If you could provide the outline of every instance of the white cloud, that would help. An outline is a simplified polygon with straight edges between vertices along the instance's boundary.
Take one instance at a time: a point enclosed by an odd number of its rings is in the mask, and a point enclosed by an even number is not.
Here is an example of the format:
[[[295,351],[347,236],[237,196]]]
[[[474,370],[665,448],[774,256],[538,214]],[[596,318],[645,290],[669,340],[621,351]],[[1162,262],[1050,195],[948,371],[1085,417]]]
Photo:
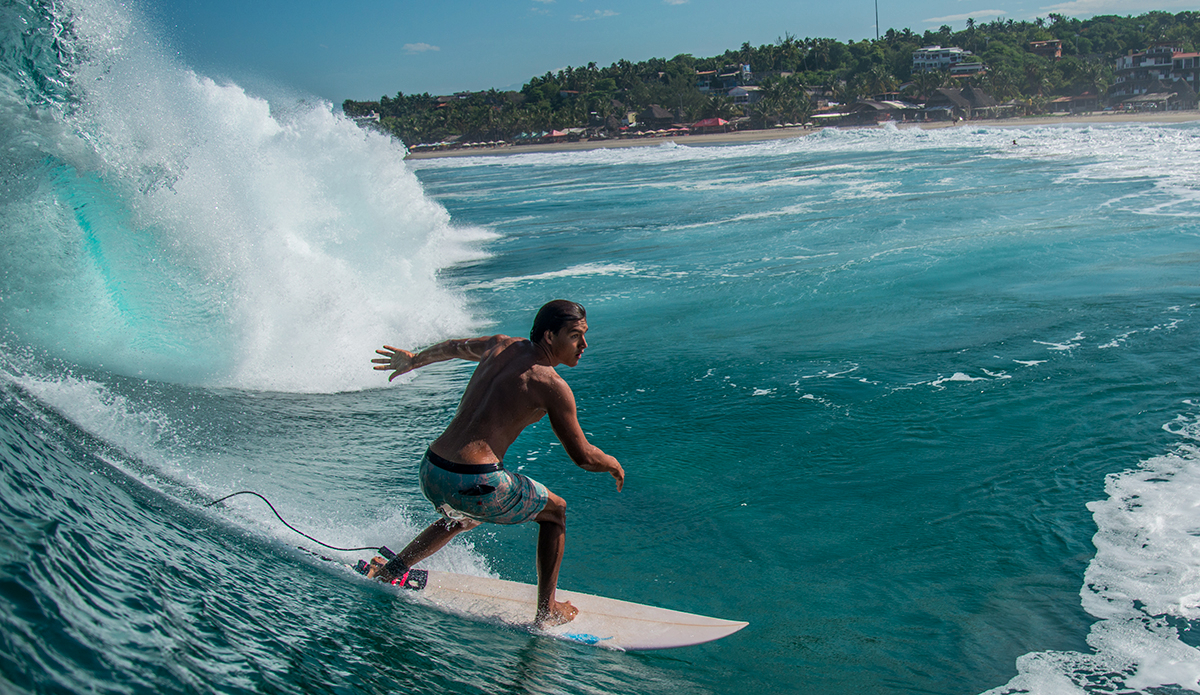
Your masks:
[[[403,49],[406,53],[413,54],[431,51],[440,51],[440,47],[424,43],[411,43],[403,45]]]
[[[690,0],[663,0],[664,3],[670,5],[680,5],[687,4]]]
[[[1084,17],[1098,14],[1137,15],[1152,11],[1183,10],[1195,10],[1195,0],[1072,0],[1040,8],[1040,13],[1057,13],[1072,17]]]
[[[1195,9],[1195,0],[1067,0],[1042,7],[1035,13],[1030,13],[1025,18],[1031,20],[1035,17],[1045,18],[1048,13],[1058,13],[1068,17],[1084,19],[1096,15],[1114,14],[1122,16],[1137,15],[1153,11],[1183,11]],[[970,17],[980,22],[1010,14],[1002,10],[980,10],[978,11],[926,19],[922,22],[932,26],[943,24],[960,24]]]
[[[595,10],[593,14],[589,15],[575,15],[572,19],[575,21],[589,21],[602,18],[617,16],[620,13],[610,10]]]
[[[999,17],[1008,13],[1003,10],[988,9],[941,17],[929,18],[922,21],[925,23],[931,25],[952,24],[960,22],[965,22],[968,18],[972,18],[978,21],[983,19]]]

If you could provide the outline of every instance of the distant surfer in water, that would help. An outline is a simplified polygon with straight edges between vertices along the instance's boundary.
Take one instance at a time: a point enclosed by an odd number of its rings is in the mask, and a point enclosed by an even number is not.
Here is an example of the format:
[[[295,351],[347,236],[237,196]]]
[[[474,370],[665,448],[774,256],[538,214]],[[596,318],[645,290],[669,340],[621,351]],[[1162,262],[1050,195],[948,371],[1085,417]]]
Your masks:
[[[578,422],[573,392],[554,368],[559,365],[577,366],[586,346],[586,310],[574,301],[556,300],[545,304],[537,313],[529,340],[501,335],[443,342],[414,354],[388,345],[377,351],[374,370],[392,371],[389,380],[419,367],[456,358],[479,362],[466,388],[455,415],[444,433],[431,444],[420,465],[419,479],[422,492],[444,516],[426,529],[392,560],[373,559],[368,576],[390,582],[445,546],[453,537],[482,523],[516,524],[535,520],[540,526],[537,549],[538,603],[535,624],[549,627],[571,621],[579,611],[571,603],[555,601],[557,579],[565,547],[565,501],[534,480],[503,468],[502,458],[523,429],[548,415],[553,429],[571,459],[584,470],[611,473],[620,492],[625,474],[619,462],[588,442]]]

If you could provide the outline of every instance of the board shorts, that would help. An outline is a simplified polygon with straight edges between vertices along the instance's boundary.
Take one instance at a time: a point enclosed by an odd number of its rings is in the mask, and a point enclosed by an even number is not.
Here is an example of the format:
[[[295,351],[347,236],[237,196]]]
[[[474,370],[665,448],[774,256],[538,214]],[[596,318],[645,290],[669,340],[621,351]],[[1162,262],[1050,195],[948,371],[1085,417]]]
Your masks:
[[[460,464],[445,459],[428,450],[420,463],[419,478],[422,494],[447,518],[466,518],[498,524],[518,524],[531,521],[545,508],[549,498],[549,492],[545,486],[523,475],[506,471],[500,463],[484,466]]]

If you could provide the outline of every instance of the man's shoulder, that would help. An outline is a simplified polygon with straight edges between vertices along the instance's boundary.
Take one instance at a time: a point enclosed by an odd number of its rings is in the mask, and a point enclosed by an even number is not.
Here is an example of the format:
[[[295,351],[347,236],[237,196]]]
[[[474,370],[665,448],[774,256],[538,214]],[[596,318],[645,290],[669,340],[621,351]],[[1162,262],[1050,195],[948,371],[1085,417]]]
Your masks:
[[[552,367],[542,364],[534,364],[527,370],[530,386],[546,394],[571,394],[570,389],[566,381],[558,371]]]
[[[490,353],[494,354],[514,344],[528,341],[522,338],[510,336],[502,334],[497,334],[490,336],[485,336],[475,339],[483,342]]]
[[[496,335],[482,336],[477,340],[487,341],[486,342],[498,344],[509,344],[515,342],[519,342],[526,339],[503,334],[494,334]]]

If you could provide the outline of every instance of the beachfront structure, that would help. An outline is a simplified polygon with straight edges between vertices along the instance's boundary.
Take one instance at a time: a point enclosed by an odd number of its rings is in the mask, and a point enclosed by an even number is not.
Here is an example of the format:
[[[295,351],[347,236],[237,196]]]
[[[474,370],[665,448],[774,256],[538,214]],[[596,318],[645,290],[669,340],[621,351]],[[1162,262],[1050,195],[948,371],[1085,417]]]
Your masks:
[[[1169,83],[1162,80],[1156,80],[1148,87],[1146,92],[1119,100],[1119,107],[1124,110],[1143,111],[1196,110],[1199,102],[1196,91],[1184,80],[1176,80]]]
[[[954,68],[962,63],[977,65],[981,71],[982,66],[971,52],[958,47],[942,47],[938,45],[924,47],[912,53],[912,69],[914,73],[918,73],[945,70],[953,72]]]
[[[642,128],[670,128],[676,120],[674,114],[667,110],[656,104],[652,104],[637,115],[637,125]]]
[[[1176,92],[1169,92],[1162,90],[1131,97],[1121,102],[1120,106],[1122,110],[1142,112],[1177,110],[1184,108],[1195,108],[1194,104],[1195,100],[1193,93],[1190,105],[1184,99],[1180,99],[1180,94]]]
[[[843,121],[846,124],[864,125],[891,121],[904,122],[917,120],[922,111],[922,107],[910,103],[897,100],[869,100],[863,99],[850,106]]]
[[[1115,67],[1115,81],[1109,93],[1110,97],[1124,101],[1131,97],[1148,94],[1156,81],[1169,86],[1181,79],[1194,93],[1200,86],[1200,53],[1185,53],[1176,47],[1167,45],[1158,45],[1139,53],[1131,53],[1117,59]]]
[[[1065,113],[1076,114],[1097,111],[1101,108],[1099,96],[1089,92],[1078,96],[1064,96],[1051,100],[1045,108],[1052,113]]]
[[[1000,104],[990,95],[978,88],[969,86],[965,88],[938,88],[927,100],[924,111],[926,118],[930,120],[953,119],[967,119],[985,117],[996,117],[1008,109]]]

